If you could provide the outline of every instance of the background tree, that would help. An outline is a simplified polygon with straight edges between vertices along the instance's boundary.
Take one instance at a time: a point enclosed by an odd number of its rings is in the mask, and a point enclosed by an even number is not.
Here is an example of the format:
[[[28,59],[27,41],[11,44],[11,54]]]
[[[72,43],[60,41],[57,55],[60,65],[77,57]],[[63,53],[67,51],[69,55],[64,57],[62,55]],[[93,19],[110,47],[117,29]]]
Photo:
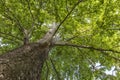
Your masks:
[[[120,32],[120,28],[119,24],[120,24],[119,18],[120,14],[119,12],[120,6],[120,1],[116,0],[0,0],[0,52],[1,56],[0,57],[0,79],[3,80],[55,80],[102,80],[106,80],[110,79],[115,80],[119,80],[120,70],[120,36],[119,38]]]

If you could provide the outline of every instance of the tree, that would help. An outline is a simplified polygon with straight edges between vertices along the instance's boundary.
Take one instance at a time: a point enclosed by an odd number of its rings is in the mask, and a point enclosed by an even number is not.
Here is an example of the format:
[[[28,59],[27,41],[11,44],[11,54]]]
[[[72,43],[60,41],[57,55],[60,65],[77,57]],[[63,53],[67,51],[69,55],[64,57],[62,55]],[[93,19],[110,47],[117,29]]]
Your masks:
[[[1,53],[0,58],[0,80],[55,80],[81,80],[79,79],[86,80],[96,80],[111,79],[115,80],[120,79],[119,74],[120,67],[119,61],[120,63],[120,44],[119,39],[120,41],[119,23],[120,25],[119,16],[120,16],[119,9],[120,1],[102,0],[85,0],[87,1],[79,0],[1,0],[0,3],[0,41],[1,45],[0,52]],[[114,74],[113,75],[104,72],[111,69]]]

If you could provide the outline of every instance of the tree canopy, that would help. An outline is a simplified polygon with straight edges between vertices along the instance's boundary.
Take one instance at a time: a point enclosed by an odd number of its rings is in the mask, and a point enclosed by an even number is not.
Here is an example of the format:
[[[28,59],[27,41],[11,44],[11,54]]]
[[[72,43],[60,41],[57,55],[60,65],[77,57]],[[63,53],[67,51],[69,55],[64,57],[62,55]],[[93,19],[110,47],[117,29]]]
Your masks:
[[[16,48],[24,44],[25,44],[25,40],[29,40],[30,44],[37,41],[44,36],[47,31],[53,27],[59,26],[59,28],[54,37],[55,42],[56,42],[54,47],[50,50],[48,59],[47,60],[42,71],[42,76],[43,80],[57,80],[55,79],[62,80],[108,80],[110,79],[115,80],[119,80],[120,78],[120,19],[120,1],[118,0],[0,0],[0,54],[3,54],[8,51]]]

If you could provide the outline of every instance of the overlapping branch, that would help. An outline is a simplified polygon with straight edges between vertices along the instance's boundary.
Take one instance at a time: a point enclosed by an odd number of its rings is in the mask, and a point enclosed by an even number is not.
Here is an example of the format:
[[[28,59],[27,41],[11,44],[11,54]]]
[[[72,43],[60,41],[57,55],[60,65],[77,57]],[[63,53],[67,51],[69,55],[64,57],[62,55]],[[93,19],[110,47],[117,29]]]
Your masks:
[[[49,68],[47,61],[46,62],[47,71],[46,74],[46,80],[48,80]]]
[[[54,64],[52,59],[50,58],[49,58],[53,68],[57,76],[57,79],[60,80],[61,80],[60,76]]]

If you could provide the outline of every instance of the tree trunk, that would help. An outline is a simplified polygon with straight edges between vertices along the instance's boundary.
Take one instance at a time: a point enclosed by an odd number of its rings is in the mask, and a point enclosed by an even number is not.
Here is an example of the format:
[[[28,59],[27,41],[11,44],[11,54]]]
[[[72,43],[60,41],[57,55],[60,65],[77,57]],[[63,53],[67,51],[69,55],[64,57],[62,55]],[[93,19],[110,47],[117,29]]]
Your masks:
[[[46,44],[42,45],[41,45],[37,43],[30,43],[32,44],[25,45],[11,51],[6,54],[0,55],[0,80],[41,80],[41,74],[43,65],[48,55],[49,50],[49,46],[45,45]]]
[[[41,74],[43,65],[45,61],[48,56],[49,51],[51,43],[53,44],[54,43],[53,41],[53,37],[58,29],[59,27],[60,26],[56,27],[55,26],[53,27],[47,32],[44,37],[37,42],[39,43],[34,43],[28,44],[28,43],[25,45],[11,51],[10,51],[6,54],[0,55],[0,80],[41,80]]]

